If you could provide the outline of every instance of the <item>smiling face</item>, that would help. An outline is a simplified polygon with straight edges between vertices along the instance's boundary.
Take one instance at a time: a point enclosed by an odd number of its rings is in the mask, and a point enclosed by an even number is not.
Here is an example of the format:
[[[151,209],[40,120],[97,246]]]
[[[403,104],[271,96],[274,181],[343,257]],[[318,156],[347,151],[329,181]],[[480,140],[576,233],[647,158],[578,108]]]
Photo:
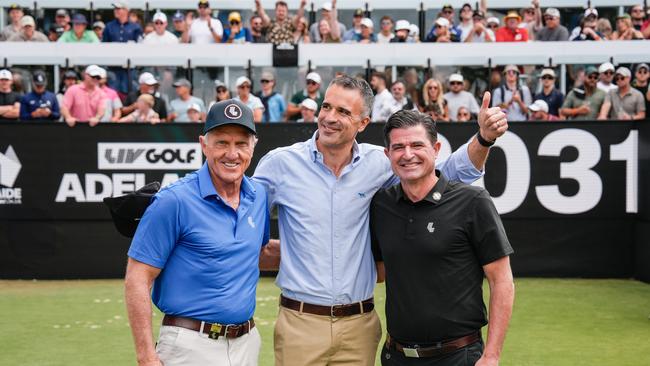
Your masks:
[[[319,134],[318,143],[319,147],[330,148],[339,148],[352,143],[358,133],[364,130],[369,122],[368,116],[363,117],[363,99],[360,92],[354,89],[347,89],[337,85],[331,85],[327,90],[318,117],[318,128]]]
[[[199,138],[202,150],[205,156],[212,180],[216,187],[224,187],[228,185],[239,183],[243,177],[246,170],[249,167],[254,150],[254,135],[245,128],[238,125],[225,125],[215,128]]]
[[[432,142],[426,130],[422,124],[404,128],[396,128],[390,131],[389,136],[389,144],[385,151],[386,156],[390,159],[392,169],[402,182],[409,183],[415,183],[418,181],[429,178],[434,173],[435,167],[435,160],[437,157],[441,146],[439,141]]]

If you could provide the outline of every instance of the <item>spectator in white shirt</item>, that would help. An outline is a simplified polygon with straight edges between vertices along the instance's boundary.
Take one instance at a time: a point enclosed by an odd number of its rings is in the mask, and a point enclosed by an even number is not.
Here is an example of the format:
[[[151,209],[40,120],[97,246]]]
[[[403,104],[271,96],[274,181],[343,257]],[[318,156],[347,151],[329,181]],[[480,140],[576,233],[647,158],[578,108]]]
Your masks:
[[[471,114],[479,114],[479,106],[474,96],[470,93],[464,90],[464,77],[460,74],[456,73],[449,76],[449,87],[450,91],[443,95],[448,104],[449,116],[452,121],[457,121],[458,110],[462,107],[467,107]]]
[[[263,115],[264,110],[264,106],[261,100],[256,96],[251,93],[251,86],[252,84],[249,78],[245,76],[240,76],[236,81],[237,95],[232,99],[238,100],[247,105],[253,112],[253,119],[255,123],[261,123]]]
[[[167,17],[163,12],[158,12],[153,15],[154,31],[146,35],[142,42],[145,44],[175,44],[179,43],[179,39],[170,32],[166,30],[168,24]]]
[[[598,69],[600,77],[597,84],[597,88],[607,93],[611,90],[615,90],[619,87],[612,82],[614,77],[615,69],[613,64],[609,62],[604,62],[606,63],[601,64]]]
[[[380,23],[380,31],[377,35],[377,43],[389,43],[395,36],[393,32],[393,28],[394,24],[392,18],[387,15],[381,18]]]
[[[460,37],[460,41],[464,42],[466,38],[470,35],[475,28],[475,22],[473,22],[473,16],[474,12],[472,6],[468,3],[462,4],[459,14],[459,18],[460,22],[457,26],[461,32]]]
[[[464,38],[464,42],[472,43],[495,42],[495,35],[493,31],[487,27],[484,14],[480,11],[475,11],[473,15],[473,22],[474,26],[470,33]]]
[[[406,88],[404,80],[396,80],[391,86],[391,98],[389,98],[381,112],[382,116],[388,115],[389,117],[394,113],[400,110],[411,110],[418,111],[417,107],[413,101],[406,96]]]
[[[372,122],[385,122],[391,114],[385,115],[383,111],[389,112],[391,108],[387,108],[388,103],[393,99],[391,94],[386,87],[387,82],[386,75],[380,72],[376,72],[372,75],[370,84],[375,92],[375,96],[372,111]]]
[[[325,20],[330,26],[330,30],[332,27],[332,17],[333,7],[336,5],[331,2],[324,2],[321,7],[321,20],[313,23],[311,25],[309,28],[309,33],[311,42],[318,43],[322,42],[319,30],[319,25],[321,21]],[[340,35],[339,38],[345,33],[347,29],[344,24],[337,20]]]
[[[189,80],[185,79],[180,79],[172,85],[175,87],[178,98],[172,100],[170,103],[171,110],[170,119],[176,122],[190,122],[190,119],[188,115],[188,110],[192,104],[198,104],[201,108],[201,119],[204,120],[205,118],[206,111],[204,102],[200,99],[191,95],[191,84]]]
[[[220,43],[223,35],[223,27],[221,23],[218,19],[212,17],[212,11],[209,2],[206,0],[199,0],[198,7],[199,18],[195,19],[188,17],[186,20],[186,30],[182,36],[182,41],[185,43],[203,44],[216,43]]]

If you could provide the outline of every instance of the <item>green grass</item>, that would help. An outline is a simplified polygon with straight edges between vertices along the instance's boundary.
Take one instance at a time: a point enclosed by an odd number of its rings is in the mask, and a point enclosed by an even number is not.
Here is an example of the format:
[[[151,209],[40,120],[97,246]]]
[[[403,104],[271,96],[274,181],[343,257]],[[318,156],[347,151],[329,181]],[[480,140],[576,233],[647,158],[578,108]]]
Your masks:
[[[628,280],[588,280],[518,279],[515,309],[504,349],[501,365],[572,365],[650,366],[650,285]],[[124,365],[135,364],[135,358],[123,301],[122,281],[117,280],[100,281],[0,281],[0,365]],[[273,326],[277,311],[277,297],[279,292],[270,279],[262,279],[259,284],[256,320],[264,342],[259,365],[273,365],[272,342]],[[384,287],[379,285],[376,292],[379,313],[383,320]],[[160,323],[160,313],[155,313],[154,322]]]

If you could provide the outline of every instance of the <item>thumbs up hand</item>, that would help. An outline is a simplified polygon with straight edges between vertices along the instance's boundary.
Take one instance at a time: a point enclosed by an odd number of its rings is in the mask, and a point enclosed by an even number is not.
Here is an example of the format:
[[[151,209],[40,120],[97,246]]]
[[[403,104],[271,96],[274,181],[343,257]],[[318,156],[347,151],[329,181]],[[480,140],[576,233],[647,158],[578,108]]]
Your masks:
[[[478,122],[481,136],[488,141],[494,141],[508,130],[508,124],[506,114],[498,107],[490,107],[491,95],[490,91],[486,91],[483,96],[481,107],[478,116]]]

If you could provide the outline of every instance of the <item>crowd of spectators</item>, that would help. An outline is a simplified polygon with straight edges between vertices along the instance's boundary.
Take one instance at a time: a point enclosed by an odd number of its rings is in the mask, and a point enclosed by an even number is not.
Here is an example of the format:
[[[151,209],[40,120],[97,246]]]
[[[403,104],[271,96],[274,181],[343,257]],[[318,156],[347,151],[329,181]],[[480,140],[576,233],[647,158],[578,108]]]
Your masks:
[[[255,0],[255,11],[247,22],[237,10],[223,14],[224,23],[215,14],[208,0],[199,0],[196,11],[172,13],[170,25],[167,13],[155,11],[150,19],[143,19],[140,13],[129,8],[126,1],[114,1],[112,20],[90,19],[81,11],[57,10],[46,32],[39,31],[36,20],[15,4],[8,8],[9,21],[0,34],[0,41],[17,42],[59,42],[72,43],[135,42],[158,45],[184,43],[204,44],[215,43],[415,43],[421,41],[419,27],[406,20],[382,16],[377,27],[362,9],[354,10],[350,24],[339,17],[336,1],[322,3],[316,21],[309,25],[305,9],[307,1],[301,0],[297,11],[292,15],[285,1],[277,1],[272,16]],[[399,78],[377,69],[369,81],[377,94],[372,113],[372,121],[383,121],[400,109],[418,110],[442,121],[465,121],[475,119],[482,91],[489,90],[493,93],[492,104],[506,111],[509,121],[577,119],[643,119],[650,99],[648,88],[649,66],[645,64],[615,66],[607,62],[597,66],[583,65],[566,97],[559,87],[554,68],[533,69],[516,65],[495,68],[487,80],[468,81],[460,69],[448,75],[420,75],[413,70],[406,70]],[[192,95],[192,82],[180,77],[173,82],[176,98],[161,98],[159,82],[152,73],[144,72],[137,77],[138,89],[131,91],[132,76],[123,68],[90,65],[79,75],[71,69],[65,72],[59,94],[55,95],[47,89],[48,75],[41,70],[35,71],[24,95],[12,86],[15,75],[8,69],[0,70],[0,120],[62,120],[72,126],[80,121],[96,124],[100,122],[201,122],[212,103]],[[483,0],[475,8],[468,3],[457,9],[445,4],[423,37],[423,42],[514,42],[638,40],[650,38],[650,18],[642,5],[632,6],[614,19],[600,17],[597,8],[587,8],[581,15],[577,26],[569,31],[559,9],[553,8],[542,9],[538,0],[533,0],[528,8],[509,11],[502,17],[488,11],[487,1]],[[260,79],[261,91],[252,93],[253,82],[245,75],[236,79],[234,91],[217,79],[214,84],[216,100],[235,98],[252,108],[255,122],[314,121],[323,99],[323,78],[316,72],[307,72],[304,88],[289,98],[276,91],[276,75],[271,70],[262,72]]]

